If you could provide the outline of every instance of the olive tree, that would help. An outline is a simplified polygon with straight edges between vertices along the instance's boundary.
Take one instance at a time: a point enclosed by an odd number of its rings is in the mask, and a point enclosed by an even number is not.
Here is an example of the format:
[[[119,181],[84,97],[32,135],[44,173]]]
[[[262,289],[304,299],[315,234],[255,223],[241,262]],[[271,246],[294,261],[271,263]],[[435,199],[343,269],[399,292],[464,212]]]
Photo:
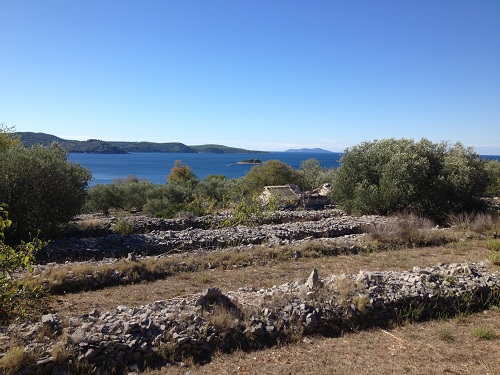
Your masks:
[[[332,197],[346,211],[358,214],[385,214],[406,210],[410,210],[420,214],[440,219],[452,211],[470,210],[479,209],[480,199],[486,187],[487,177],[484,167],[484,163],[471,148],[464,148],[460,143],[450,146],[444,142],[436,144],[424,139],[417,142],[407,139],[397,139],[393,138],[362,143],[346,150],[341,158],[340,165],[334,178]]]
[[[57,145],[51,147],[35,146],[28,148],[18,146],[10,148],[0,153],[0,195],[2,202],[7,204],[12,222],[9,233],[13,240],[26,239],[40,232],[41,238],[49,238],[64,224],[79,213],[85,201],[87,185],[92,176],[89,171],[77,164],[71,163],[67,160],[67,152]]]
[[[269,160],[260,165],[253,166],[249,172],[241,179],[241,182],[238,187],[243,194],[251,196],[260,193],[265,186],[270,186],[292,184],[299,186],[301,185],[302,178],[301,174],[290,166],[278,160]]]
[[[302,179],[301,187],[303,191],[311,190],[315,189],[319,187],[325,183],[330,183],[333,181],[333,177],[336,172],[332,169],[327,169],[321,166],[320,162],[316,159],[312,158],[303,161],[300,166],[300,172]]]
[[[5,123],[0,123],[0,153],[7,150],[12,148],[21,144],[19,137],[14,136],[13,134],[14,128],[6,126]]]

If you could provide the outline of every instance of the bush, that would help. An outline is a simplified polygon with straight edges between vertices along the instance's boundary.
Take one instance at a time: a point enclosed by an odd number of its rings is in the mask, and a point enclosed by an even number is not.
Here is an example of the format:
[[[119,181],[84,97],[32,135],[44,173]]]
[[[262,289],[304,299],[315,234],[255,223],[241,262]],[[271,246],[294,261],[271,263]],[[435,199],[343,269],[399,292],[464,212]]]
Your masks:
[[[227,177],[223,175],[209,175],[196,186],[195,193],[197,196],[203,199],[210,199],[215,200],[218,204],[223,204],[229,195],[232,188],[235,183],[235,179],[227,179]]]
[[[133,231],[133,227],[132,223],[127,220],[119,220],[113,227],[113,232],[114,232],[123,236],[131,234]]]
[[[334,169],[328,169],[321,167],[320,162],[316,159],[307,159],[301,163],[300,168],[300,172],[302,179],[301,187],[303,191],[307,191],[315,189],[319,187],[325,183],[331,183],[333,180],[335,172]]]
[[[474,213],[463,212],[459,213],[453,213],[448,216],[448,224],[458,230],[471,231],[481,234],[492,235],[495,237],[500,233],[500,218],[498,214],[484,213]]]
[[[21,144],[20,138],[15,136],[12,134],[14,130],[15,129],[7,127],[4,123],[0,123],[0,153],[17,146],[20,146]]]
[[[108,215],[110,209],[123,209],[124,204],[123,201],[123,196],[119,188],[116,184],[110,183],[112,184],[98,184],[88,189],[88,193],[86,202],[84,208],[84,212],[94,212],[101,211],[104,215]]]
[[[0,159],[0,196],[3,202],[7,204],[12,216],[12,225],[9,231],[9,241],[17,242],[21,239],[26,240],[39,231],[42,237],[48,238],[56,233],[60,227],[80,212],[85,201],[87,184],[91,178],[90,172],[79,165],[67,162],[67,152],[58,146],[54,145],[50,147],[34,146],[30,148],[14,147],[2,152]]]
[[[260,165],[253,166],[249,172],[242,178],[237,190],[245,196],[252,196],[256,194],[260,194],[265,186],[273,186],[290,184],[301,185],[302,178],[301,174],[290,166],[278,160],[269,160]]]
[[[147,191],[146,198],[146,202],[143,208],[144,213],[154,215],[159,217],[172,218],[179,212],[187,210],[187,205],[194,200],[194,191],[195,187],[192,180],[188,180],[186,181],[170,181],[164,185],[155,185]]]
[[[488,174],[488,185],[486,191],[486,196],[492,197],[496,197],[500,196],[500,162],[497,160],[487,160],[485,166],[485,168]]]
[[[387,214],[404,211],[410,211],[442,221],[449,212],[472,211],[481,208],[481,197],[485,190],[488,180],[483,161],[469,148],[465,148],[458,143],[451,147],[444,143],[435,144],[425,139],[416,143],[412,140],[404,139],[387,139],[379,141],[366,142],[345,150],[333,182],[332,198],[347,212],[358,214]]]
[[[167,177],[167,182],[185,182],[191,180],[195,185],[199,181],[190,167],[184,163],[177,159],[174,163],[174,167],[172,167],[171,172]]]
[[[490,328],[482,326],[477,326],[479,327],[475,327],[472,331],[472,335],[478,339],[481,340],[492,340],[496,338],[496,334],[494,330]]]
[[[42,244],[37,238],[29,243],[23,242],[15,248],[9,246],[3,242],[4,236],[4,232],[12,223],[8,218],[8,213],[5,209],[5,205],[0,205],[0,323],[8,321],[8,317],[14,308],[17,299],[22,296],[24,290],[21,285],[17,290],[13,290],[12,283],[12,273],[24,270],[32,271],[32,264],[34,260],[35,253],[39,250]]]

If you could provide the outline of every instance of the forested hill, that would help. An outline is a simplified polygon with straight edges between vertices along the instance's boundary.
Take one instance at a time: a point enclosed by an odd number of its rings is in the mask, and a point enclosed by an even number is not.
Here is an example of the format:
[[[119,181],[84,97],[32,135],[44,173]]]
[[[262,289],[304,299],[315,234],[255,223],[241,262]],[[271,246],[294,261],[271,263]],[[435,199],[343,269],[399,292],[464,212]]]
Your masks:
[[[120,154],[134,152],[149,152],[153,153],[157,152],[172,153],[218,153],[222,154],[235,153],[265,153],[261,151],[256,151],[219,145],[206,145],[188,146],[182,143],[176,142],[163,143],[145,142],[133,142],[105,141],[94,139],[84,141],[70,140],[63,139],[50,134],[29,132],[17,132],[17,134],[26,148],[38,144],[49,146],[55,142],[72,153],[91,153],[114,154]]]

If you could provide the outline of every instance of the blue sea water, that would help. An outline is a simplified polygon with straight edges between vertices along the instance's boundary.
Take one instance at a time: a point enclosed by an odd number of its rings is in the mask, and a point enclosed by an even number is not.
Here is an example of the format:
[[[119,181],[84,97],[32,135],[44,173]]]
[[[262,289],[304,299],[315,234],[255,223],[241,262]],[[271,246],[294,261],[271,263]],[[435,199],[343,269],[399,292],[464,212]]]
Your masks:
[[[97,184],[107,184],[118,178],[126,178],[132,175],[140,179],[146,179],[156,184],[166,183],[166,177],[170,172],[176,160],[180,160],[191,168],[197,177],[204,180],[209,174],[224,175],[229,178],[237,178],[242,177],[254,166],[242,164],[237,164],[237,162],[248,159],[259,159],[263,162],[270,160],[279,160],[298,170],[302,161],[313,158],[318,160],[323,168],[337,167],[342,153],[318,153],[284,152],[272,152],[264,154],[216,154],[186,153],[141,153],[119,154],[69,154],[68,160],[79,164],[89,169],[94,177],[89,186]]]

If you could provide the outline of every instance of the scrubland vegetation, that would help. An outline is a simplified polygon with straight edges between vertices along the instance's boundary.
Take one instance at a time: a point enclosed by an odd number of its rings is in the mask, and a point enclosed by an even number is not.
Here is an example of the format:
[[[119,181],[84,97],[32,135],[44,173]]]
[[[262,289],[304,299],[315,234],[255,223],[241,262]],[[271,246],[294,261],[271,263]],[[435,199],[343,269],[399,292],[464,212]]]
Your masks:
[[[500,221],[497,210],[488,208],[483,199],[500,195],[500,162],[481,159],[474,151],[459,144],[433,143],[427,140],[389,139],[363,143],[345,150],[338,170],[323,169],[315,159],[304,161],[298,171],[277,160],[272,160],[253,167],[245,177],[231,180],[221,175],[212,175],[200,181],[188,166],[179,161],[166,174],[166,183],[157,185],[132,177],[105,185],[88,186],[92,175],[85,168],[68,162],[66,152],[58,146],[24,148],[13,134],[13,130],[0,125],[0,320],[5,323],[30,316],[30,309],[51,309],[47,295],[92,290],[102,294],[112,284],[106,275],[117,270],[128,277],[121,278],[120,285],[157,280],[190,278],[196,288],[213,285],[217,276],[221,280],[230,272],[236,278],[225,281],[228,287],[239,287],[249,279],[244,274],[247,265],[258,266],[262,271],[259,282],[263,285],[277,283],[294,275],[295,268],[328,263],[331,258],[357,253],[356,268],[377,256],[391,266],[393,260],[398,267],[406,267],[413,255],[426,248],[449,261],[470,257],[474,252],[484,254],[495,266],[500,266]],[[155,261],[118,262],[110,266],[70,265],[49,271],[36,280],[13,278],[13,274],[32,269],[37,249],[63,232],[71,218],[82,213],[122,213],[139,212],[156,217],[198,216],[224,212],[234,214],[227,225],[258,224],[259,217],[272,207],[263,208],[256,199],[264,186],[294,184],[304,191],[312,190],[324,183],[331,183],[333,188],[330,198],[340,208],[354,215],[368,214],[397,215],[400,219],[367,228],[363,246],[328,245],[313,242],[279,247],[260,247],[243,252],[233,251],[187,254]],[[485,322],[472,328],[469,334],[471,340],[493,341],[498,334]],[[430,328],[435,339],[450,345],[464,334],[444,327]],[[133,230],[124,219],[114,230],[123,235]],[[269,268],[280,269],[280,276],[270,280],[264,280]],[[301,253],[303,264],[293,263],[293,253]],[[193,291],[178,287],[171,296]],[[86,283],[88,273],[102,275]],[[435,230],[437,226],[451,228],[445,231]],[[207,273],[206,264],[211,264],[212,273]],[[382,253],[394,255],[390,260]]]

